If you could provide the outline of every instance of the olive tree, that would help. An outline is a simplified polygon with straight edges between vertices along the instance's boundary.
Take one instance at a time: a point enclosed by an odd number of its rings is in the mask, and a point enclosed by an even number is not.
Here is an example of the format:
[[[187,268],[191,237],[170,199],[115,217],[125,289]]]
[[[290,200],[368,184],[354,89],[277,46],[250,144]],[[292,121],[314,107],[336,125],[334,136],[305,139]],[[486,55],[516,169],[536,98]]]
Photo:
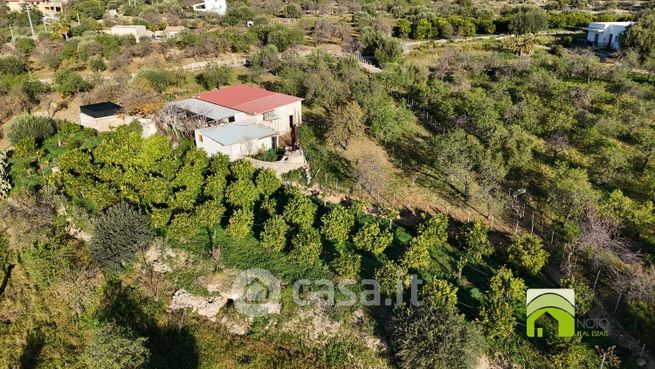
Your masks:
[[[404,369],[471,369],[475,368],[483,347],[482,337],[474,325],[468,322],[455,310],[436,304],[427,303],[420,306],[400,307],[394,316],[392,322],[392,342],[399,361],[399,366]]]
[[[121,269],[125,265],[133,261],[134,256],[137,251],[139,246],[149,241],[151,235],[147,219],[142,213],[134,209],[128,203],[120,203],[109,208],[97,218],[94,225],[93,237],[91,241],[91,256],[102,266],[105,271],[111,272],[115,272]]]

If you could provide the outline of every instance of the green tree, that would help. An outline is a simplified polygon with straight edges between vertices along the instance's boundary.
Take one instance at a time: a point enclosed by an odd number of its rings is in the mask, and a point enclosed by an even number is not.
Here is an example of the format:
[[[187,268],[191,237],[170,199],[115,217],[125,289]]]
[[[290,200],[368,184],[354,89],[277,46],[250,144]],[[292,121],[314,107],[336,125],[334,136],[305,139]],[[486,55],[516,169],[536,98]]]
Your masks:
[[[510,32],[516,34],[521,34],[536,33],[544,31],[548,28],[548,18],[545,12],[540,8],[529,6],[521,7],[510,16],[509,27]]]
[[[339,254],[331,263],[331,265],[336,274],[341,278],[349,280],[355,280],[359,273],[361,265],[361,261],[362,257],[354,252],[350,252],[346,251]]]
[[[313,228],[301,228],[299,232],[291,239],[292,249],[290,253],[290,257],[296,260],[310,264],[315,263],[318,261],[322,251],[322,244],[319,232]]]
[[[254,220],[254,215],[251,209],[245,209],[241,208],[234,211],[232,215],[229,220],[229,223],[226,229],[226,234],[235,240],[239,240],[245,238],[249,234]]]
[[[14,55],[0,56],[0,75],[8,75],[15,76],[23,74],[27,72],[27,67],[24,61],[20,58]]]
[[[549,190],[548,201],[555,210],[557,214],[565,220],[570,220],[577,219],[582,216],[587,208],[596,208],[599,196],[597,191],[590,182],[587,174],[585,170],[581,168],[570,168],[566,165],[562,163],[558,163],[554,174],[554,178]]]
[[[275,173],[272,169],[265,169],[258,172],[255,180],[256,186],[260,194],[267,198],[277,191],[281,186],[281,182]]]
[[[638,52],[640,60],[642,63],[655,58],[655,46],[652,40],[655,38],[655,9],[648,9],[641,13],[634,24],[628,28],[620,38],[621,47],[624,49],[632,49]]]
[[[91,367],[101,369],[136,369],[144,367],[148,362],[150,356],[150,352],[146,346],[147,342],[147,338],[143,337],[136,337],[134,333],[130,330],[113,324],[106,324],[100,327],[82,353],[80,360],[87,367]]]
[[[412,36],[413,39],[423,40],[425,39],[432,38],[433,33],[432,24],[431,22],[424,18],[420,18],[414,25]]]
[[[404,369],[472,369],[476,367],[479,356],[483,350],[483,340],[479,333],[472,324],[466,321],[462,315],[457,314],[456,309],[451,309],[435,304],[426,303],[420,306],[400,307],[398,312],[393,316],[392,325],[392,342],[399,360],[399,366]]]
[[[357,102],[351,101],[344,105],[337,106],[330,112],[328,122],[328,129],[326,135],[328,142],[335,146],[339,146],[345,150],[348,146],[349,141],[360,136],[365,132],[365,127],[363,123],[364,119],[364,113]]]
[[[425,303],[443,307],[455,310],[458,301],[457,294],[458,288],[446,280],[440,279],[434,279],[426,284],[421,290],[421,297]]]
[[[227,188],[225,192],[225,198],[228,204],[237,207],[247,208],[252,206],[259,197],[259,193],[254,183],[249,179],[240,179],[231,183]]]
[[[591,308],[595,298],[595,294],[594,290],[590,287],[583,281],[574,277],[569,277],[560,280],[560,284],[561,288],[569,288],[575,290],[575,308],[576,316],[583,316],[587,314]]]
[[[412,22],[405,18],[399,18],[396,24],[395,31],[396,36],[400,38],[407,38],[411,32],[412,30]]]
[[[220,200],[208,200],[196,207],[194,211],[195,213],[194,217],[197,221],[199,226],[207,228],[212,229],[220,224],[222,217],[225,212],[225,208],[222,204]]]
[[[353,244],[357,249],[367,251],[377,256],[383,253],[386,248],[391,245],[393,238],[392,233],[387,230],[381,230],[380,225],[374,222],[366,224],[357,232],[353,238]]]
[[[488,239],[489,228],[481,221],[477,220],[473,220],[465,225],[458,237],[465,251],[466,257],[470,262],[477,263],[481,262],[483,258],[491,255],[494,251],[494,247]]]
[[[219,87],[228,85],[235,77],[235,73],[232,67],[227,66],[209,65],[195,77],[196,82],[202,86],[206,90],[211,90],[219,88]]]
[[[205,180],[205,184],[203,188],[203,193],[207,196],[219,201],[223,199],[223,197],[227,181],[225,175],[220,173],[218,174],[212,174],[208,176]]]
[[[321,218],[322,225],[321,232],[326,239],[337,244],[344,244],[347,240],[350,234],[350,232],[355,222],[354,213],[340,204],[336,205],[327,213]]]
[[[491,278],[489,289],[484,298],[482,308],[479,313],[478,321],[485,333],[490,338],[506,338],[513,334],[516,322],[514,318],[514,306],[516,302],[523,298],[526,287],[522,279],[515,277],[510,269],[503,267]]]
[[[267,220],[263,225],[263,229],[260,235],[260,243],[265,247],[275,251],[283,251],[286,246],[286,235],[289,229],[289,227],[282,216],[276,215]]]
[[[94,224],[93,236],[90,247],[93,259],[101,265],[103,269],[109,272],[116,272],[123,266],[131,262],[139,246],[148,242],[151,236],[147,219],[143,214],[136,210],[126,203],[120,203],[109,208],[97,218]]]
[[[286,18],[300,18],[302,14],[302,11],[301,6],[295,3],[289,3],[283,7],[282,12],[281,12],[283,17]]]
[[[646,231],[650,231],[655,223],[655,207],[651,201],[646,201],[641,204],[629,197],[624,195],[620,189],[615,189],[609,196],[607,200],[603,203],[602,208],[613,217],[616,221],[621,222],[630,228],[636,234]]]
[[[306,196],[299,193],[293,193],[287,205],[284,207],[283,214],[284,219],[290,224],[304,229],[308,229],[312,227],[314,223],[317,206]]]
[[[20,36],[15,39],[15,47],[18,52],[22,55],[27,56],[31,55],[32,53],[36,48],[36,44],[34,40],[28,37],[20,37]]]
[[[513,240],[507,248],[507,252],[509,261],[516,268],[524,271],[531,275],[535,275],[539,273],[547,261],[549,255],[547,251],[543,249],[542,242],[535,236],[526,234],[524,235],[513,239]]]
[[[229,165],[230,173],[238,180],[252,179],[252,178],[255,173],[256,169],[253,167],[251,162],[245,159],[241,159],[233,162]]]
[[[396,296],[397,291],[408,285],[409,281],[409,277],[407,269],[393,261],[390,260],[386,262],[379,268],[375,272],[375,280],[380,284],[380,291],[383,295],[390,296]]]
[[[381,33],[370,30],[367,30],[363,35],[362,39],[364,47],[363,54],[375,57],[377,63],[380,65],[395,61],[399,57],[402,55],[402,46],[398,39],[388,37]]]
[[[69,70],[62,70],[55,73],[53,81],[54,89],[64,97],[71,97],[76,95],[81,92],[91,91],[92,85],[83,78],[79,73]]]
[[[174,215],[169,226],[166,234],[167,238],[177,241],[181,243],[186,243],[190,241],[200,233],[200,226],[195,218],[190,214],[185,212],[181,212]]]
[[[401,260],[401,264],[405,269],[427,267],[430,263],[431,259],[429,250],[433,244],[427,236],[428,235],[419,235],[411,239],[409,246],[403,255]]]
[[[104,71],[108,68],[107,67],[105,63],[101,57],[96,57],[89,60],[89,67],[92,71],[96,71],[96,72],[100,71]]]

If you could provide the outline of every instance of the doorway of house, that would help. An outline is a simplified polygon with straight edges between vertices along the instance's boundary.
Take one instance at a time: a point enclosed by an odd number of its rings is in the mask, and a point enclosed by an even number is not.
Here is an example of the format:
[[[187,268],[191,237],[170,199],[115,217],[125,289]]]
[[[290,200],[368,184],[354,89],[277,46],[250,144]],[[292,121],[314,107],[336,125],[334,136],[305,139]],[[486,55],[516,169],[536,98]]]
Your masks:
[[[271,139],[271,145],[272,149],[277,150],[278,146],[278,136],[272,136]]]
[[[599,40],[599,35],[597,32],[594,36],[594,46],[596,46],[597,48]]]
[[[294,117],[293,115],[289,115],[289,124],[291,129],[292,149],[293,151],[298,150],[299,146],[299,133],[298,128],[294,121]]]
[[[611,34],[609,34],[609,37],[607,47],[609,48],[613,47],[612,46],[613,35]]]

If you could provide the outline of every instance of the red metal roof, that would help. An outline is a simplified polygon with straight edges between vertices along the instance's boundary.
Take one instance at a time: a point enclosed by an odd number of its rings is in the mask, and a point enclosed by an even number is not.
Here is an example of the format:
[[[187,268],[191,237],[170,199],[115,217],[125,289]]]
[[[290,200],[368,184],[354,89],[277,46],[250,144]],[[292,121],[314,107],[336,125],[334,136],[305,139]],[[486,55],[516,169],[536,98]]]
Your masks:
[[[223,88],[213,91],[203,93],[197,96],[198,99],[215,104],[244,112],[248,114],[259,114],[270,111],[279,107],[303,100],[302,98],[274,92],[256,87],[241,84]]]

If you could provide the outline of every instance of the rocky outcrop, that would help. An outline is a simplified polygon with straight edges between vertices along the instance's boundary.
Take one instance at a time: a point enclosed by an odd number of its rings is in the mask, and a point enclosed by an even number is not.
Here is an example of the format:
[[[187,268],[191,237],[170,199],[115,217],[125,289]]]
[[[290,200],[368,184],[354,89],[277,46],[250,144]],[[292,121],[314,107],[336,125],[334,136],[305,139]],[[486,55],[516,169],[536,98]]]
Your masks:
[[[206,317],[212,322],[216,321],[216,316],[222,307],[226,305],[228,301],[227,297],[211,297],[207,298],[193,295],[183,289],[176,291],[169,307],[170,311],[189,308],[196,312],[200,315]]]

